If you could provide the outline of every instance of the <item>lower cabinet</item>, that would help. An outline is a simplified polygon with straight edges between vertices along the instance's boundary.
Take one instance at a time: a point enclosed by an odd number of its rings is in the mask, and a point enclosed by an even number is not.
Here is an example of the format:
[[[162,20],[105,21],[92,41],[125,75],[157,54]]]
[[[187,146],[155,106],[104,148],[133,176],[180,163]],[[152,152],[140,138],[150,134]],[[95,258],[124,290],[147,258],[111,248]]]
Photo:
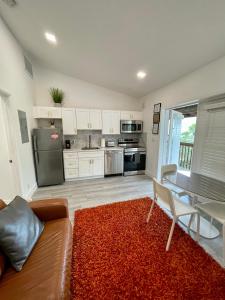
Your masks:
[[[78,155],[76,152],[68,151],[64,151],[63,155],[64,159],[64,168],[65,180],[71,180],[75,179],[79,177],[78,166]]]
[[[78,178],[104,176],[104,152],[103,150],[93,151],[83,151],[77,152],[70,150],[72,151],[64,151],[64,166],[65,180],[74,180]]]
[[[104,174],[104,151],[86,151],[88,152],[83,151],[85,152],[80,152],[78,153],[79,161],[79,177],[88,177],[103,176]]]

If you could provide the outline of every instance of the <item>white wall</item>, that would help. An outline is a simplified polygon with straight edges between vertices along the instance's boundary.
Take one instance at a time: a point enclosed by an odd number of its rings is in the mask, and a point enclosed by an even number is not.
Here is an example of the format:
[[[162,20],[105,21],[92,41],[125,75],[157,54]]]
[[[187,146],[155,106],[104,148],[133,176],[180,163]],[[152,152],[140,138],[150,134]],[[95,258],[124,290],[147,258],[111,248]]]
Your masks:
[[[156,176],[158,164],[159,142],[159,135],[152,135],[151,131],[152,127],[153,107],[155,103],[162,102],[162,108],[169,108],[194,101],[203,99],[215,95],[225,93],[225,57],[223,57],[177,80],[168,85],[149,94],[141,99],[144,107],[144,130],[147,135],[147,173],[152,176]]]
[[[34,69],[35,81],[35,101],[36,105],[51,106],[53,105],[49,92],[50,87],[56,87],[62,89],[65,93],[65,97],[64,101],[63,106],[68,107],[95,108],[105,109],[126,110],[141,110],[142,108],[140,101],[124,94],[120,93],[95,85],[72,77],[59,73],[49,70],[41,66],[36,64]]]
[[[17,154],[19,165],[20,180],[22,195],[26,197],[30,192],[36,183],[34,169],[31,142],[23,144],[22,145],[21,140],[17,110],[19,109],[25,111],[27,115],[28,127],[30,131],[33,123],[32,115],[33,97],[33,82],[29,76],[25,73],[24,66],[23,51],[17,42],[3,22],[0,17],[0,39],[1,43],[0,48],[0,89],[10,95],[9,99],[14,121],[15,121],[13,125],[15,137]],[[4,175],[4,170],[0,169],[1,175]],[[1,195],[1,180],[0,182],[0,197]],[[1,148],[0,150],[0,156],[1,154]]]

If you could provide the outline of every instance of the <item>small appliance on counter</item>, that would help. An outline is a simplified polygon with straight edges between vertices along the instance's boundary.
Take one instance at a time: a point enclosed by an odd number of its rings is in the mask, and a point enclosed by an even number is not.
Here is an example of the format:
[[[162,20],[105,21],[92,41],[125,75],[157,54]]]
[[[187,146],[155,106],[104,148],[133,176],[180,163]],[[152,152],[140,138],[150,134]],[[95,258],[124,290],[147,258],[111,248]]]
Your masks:
[[[71,149],[71,141],[69,140],[65,140],[65,148],[67,149]]]
[[[107,140],[106,143],[106,147],[115,147],[116,146],[116,142],[113,140]]]
[[[105,148],[106,145],[105,138],[101,138],[101,148]]]

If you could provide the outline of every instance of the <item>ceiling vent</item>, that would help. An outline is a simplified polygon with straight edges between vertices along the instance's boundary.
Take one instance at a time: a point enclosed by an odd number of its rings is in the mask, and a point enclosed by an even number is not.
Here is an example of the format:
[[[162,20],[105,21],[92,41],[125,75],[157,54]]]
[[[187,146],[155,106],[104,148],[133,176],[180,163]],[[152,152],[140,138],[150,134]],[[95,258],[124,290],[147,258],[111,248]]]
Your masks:
[[[8,6],[13,7],[17,5],[17,2],[14,0],[3,0],[3,2],[5,2]]]
[[[25,69],[27,73],[28,73],[31,78],[33,78],[33,70],[31,62],[28,60],[26,56],[24,56]]]

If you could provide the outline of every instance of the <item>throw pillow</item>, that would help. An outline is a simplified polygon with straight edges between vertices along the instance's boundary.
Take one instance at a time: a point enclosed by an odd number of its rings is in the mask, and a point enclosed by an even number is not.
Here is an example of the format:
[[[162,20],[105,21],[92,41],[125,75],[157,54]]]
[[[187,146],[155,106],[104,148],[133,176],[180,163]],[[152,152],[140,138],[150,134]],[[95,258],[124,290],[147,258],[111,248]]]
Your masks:
[[[20,271],[30,254],[33,248],[41,234],[44,228],[43,224],[36,216],[28,205],[26,200],[22,199],[21,197],[17,196],[9,205],[4,208],[0,210],[0,247],[5,254],[9,259],[12,265],[16,271]]]

